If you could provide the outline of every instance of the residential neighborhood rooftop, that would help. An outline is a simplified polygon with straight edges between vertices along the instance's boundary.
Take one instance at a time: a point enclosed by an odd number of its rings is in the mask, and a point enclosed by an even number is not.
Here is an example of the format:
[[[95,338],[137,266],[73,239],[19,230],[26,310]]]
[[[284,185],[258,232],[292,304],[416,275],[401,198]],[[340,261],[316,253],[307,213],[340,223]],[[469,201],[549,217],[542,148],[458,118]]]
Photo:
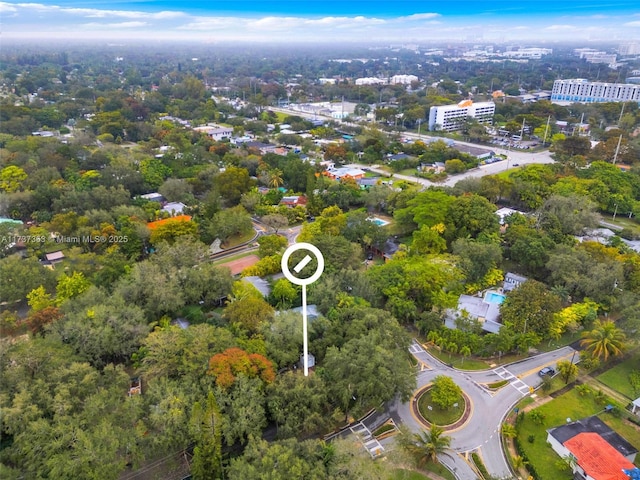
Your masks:
[[[589,477],[595,480],[628,480],[628,476],[621,469],[631,469],[635,468],[634,464],[630,462],[597,433],[591,432],[583,432],[566,441],[564,445],[576,459],[578,466],[582,468]]]
[[[549,434],[555,438],[559,443],[564,444],[570,439],[582,433],[596,433],[605,440],[610,445],[618,451],[621,455],[626,456],[635,454],[638,450],[625,439],[608,426],[596,415],[585,418],[554,428],[548,430]]]

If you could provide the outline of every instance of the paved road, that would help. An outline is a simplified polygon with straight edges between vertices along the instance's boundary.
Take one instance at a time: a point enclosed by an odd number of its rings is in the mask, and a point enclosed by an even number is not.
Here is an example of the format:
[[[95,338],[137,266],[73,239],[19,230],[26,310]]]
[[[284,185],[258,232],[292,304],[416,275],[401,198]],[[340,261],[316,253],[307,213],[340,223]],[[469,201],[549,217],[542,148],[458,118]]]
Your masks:
[[[469,178],[479,178],[488,175],[498,174],[498,173],[524,165],[553,163],[555,161],[551,158],[549,150],[535,153],[519,151],[504,151],[501,149],[494,149],[495,153],[505,154],[509,158],[490,164],[481,166],[467,171],[461,174],[450,176],[443,182],[433,182],[426,179],[414,176],[394,173],[392,178],[400,179],[420,184],[426,187],[433,186],[453,186],[461,180]],[[372,166],[360,164],[352,164],[348,167],[367,169],[385,176],[390,176],[389,172],[376,166]]]
[[[574,355],[575,350],[569,346],[550,352],[537,355],[515,363],[483,371],[461,371],[447,366],[428,353],[415,341],[409,351],[418,359],[420,371],[417,378],[418,388],[430,383],[438,375],[448,375],[465,391],[472,403],[472,415],[462,427],[449,433],[452,438],[452,449],[458,454],[452,459],[443,456],[442,461],[453,469],[460,480],[475,480],[476,475],[464,459],[465,454],[475,451],[480,454],[490,474],[500,478],[511,478],[511,471],[502,452],[500,429],[504,417],[512,411],[514,405],[524,396],[530,394],[530,386],[535,388],[543,382],[537,373],[543,367],[556,365],[557,361],[565,359],[577,361],[578,357]],[[423,428],[411,412],[410,403],[402,403],[398,401],[390,409],[391,414],[398,417],[413,430],[418,430]],[[490,392],[481,384],[496,382],[504,379],[510,383],[496,392]]]

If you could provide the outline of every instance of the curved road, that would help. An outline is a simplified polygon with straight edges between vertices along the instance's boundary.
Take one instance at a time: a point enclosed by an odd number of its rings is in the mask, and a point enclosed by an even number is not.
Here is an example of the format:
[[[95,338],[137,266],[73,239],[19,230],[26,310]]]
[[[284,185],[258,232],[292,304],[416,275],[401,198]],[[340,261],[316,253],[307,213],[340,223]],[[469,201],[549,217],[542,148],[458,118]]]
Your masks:
[[[429,354],[420,344],[414,341],[409,350],[418,361],[417,389],[431,382],[438,375],[450,376],[465,392],[470,397],[472,412],[470,418],[462,427],[447,433],[452,439],[451,447],[457,454],[451,458],[444,456],[441,459],[455,474],[461,480],[476,480],[477,477],[465,459],[465,455],[475,451],[481,456],[489,473],[498,478],[512,478],[512,473],[503,453],[500,434],[500,428],[505,416],[512,412],[514,405],[523,397],[531,393],[530,387],[537,388],[542,382],[537,371],[546,366],[555,366],[559,360],[571,360],[576,361],[575,350],[568,346],[549,352],[540,354],[514,363],[483,371],[461,371],[448,366]],[[397,401],[390,408],[390,413],[414,430],[424,429],[411,412],[410,404]],[[495,382],[509,379],[509,383],[496,392],[489,392],[482,384]]]

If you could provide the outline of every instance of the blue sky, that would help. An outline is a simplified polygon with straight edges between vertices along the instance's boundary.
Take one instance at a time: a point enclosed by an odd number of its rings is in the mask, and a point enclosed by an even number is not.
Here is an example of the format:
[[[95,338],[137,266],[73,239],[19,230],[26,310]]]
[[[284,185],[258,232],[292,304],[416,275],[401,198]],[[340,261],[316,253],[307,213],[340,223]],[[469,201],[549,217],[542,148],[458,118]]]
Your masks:
[[[35,2],[0,2],[1,29],[3,38],[39,38],[172,39],[212,41],[349,42],[357,41],[414,42],[449,40],[505,41],[542,42],[559,40],[584,41],[617,41],[640,40],[640,2],[624,0],[615,1],[581,0],[536,0],[528,2],[490,1],[485,0],[467,1],[347,0],[303,0],[257,1],[245,0],[171,1],[167,0],[109,1],[98,0],[78,1],[59,0]]]

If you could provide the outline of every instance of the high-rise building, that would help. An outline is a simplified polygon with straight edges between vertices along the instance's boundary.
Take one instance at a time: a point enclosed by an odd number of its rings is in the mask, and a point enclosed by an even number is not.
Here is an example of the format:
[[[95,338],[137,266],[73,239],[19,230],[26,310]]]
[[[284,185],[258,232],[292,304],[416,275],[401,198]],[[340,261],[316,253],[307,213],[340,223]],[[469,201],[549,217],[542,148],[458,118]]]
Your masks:
[[[619,54],[624,56],[631,55],[636,55],[640,54],[640,43],[630,42],[628,43],[624,43],[619,46],[618,50]]]
[[[640,103],[640,85],[615,83],[593,82],[583,79],[555,80],[552,91],[551,102],[562,102],[593,103],[606,102],[624,102],[635,101]]]
[[[466,100],[457,104],[441,106],[434,106],[430,108],[429,117],[429,130],[440,130],[449,132],[461,129],[465,120],[469,117],[473,118],[480,123],[486,123],[491,124],[493,120],[493,116],[495,112],[495,104],[492,102],[481,102],[475,103],[470,100]]]

